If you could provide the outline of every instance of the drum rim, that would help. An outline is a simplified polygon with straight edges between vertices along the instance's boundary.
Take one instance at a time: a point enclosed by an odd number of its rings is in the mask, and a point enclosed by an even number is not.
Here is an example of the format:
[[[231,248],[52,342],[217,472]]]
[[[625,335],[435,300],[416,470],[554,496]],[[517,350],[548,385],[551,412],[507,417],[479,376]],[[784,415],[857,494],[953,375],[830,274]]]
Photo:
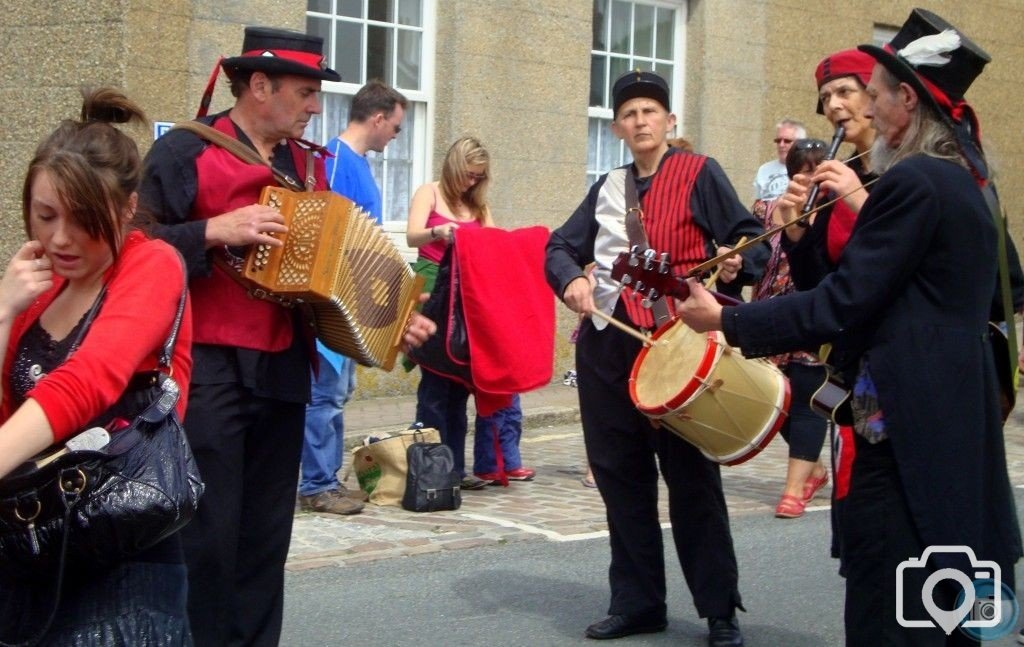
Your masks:
[[[632,401],[639,411],[650,416],[661,416],[674,411],[683,406],[699,393],[704,386],[701,381],[708,377],[721,355],[723,348],[722,333],[715,331],[704,332],[705,350],[693,374],[677,395],[660,404],[649,405],[641,404],[637,392],[636,384],[641,365],[653,346],[644,346],[634,362],[629,379],[629,393]],[[654,332],[651,338],[656,341],[676,325],[686,325],[680,320],[676,319],[665,324]]]

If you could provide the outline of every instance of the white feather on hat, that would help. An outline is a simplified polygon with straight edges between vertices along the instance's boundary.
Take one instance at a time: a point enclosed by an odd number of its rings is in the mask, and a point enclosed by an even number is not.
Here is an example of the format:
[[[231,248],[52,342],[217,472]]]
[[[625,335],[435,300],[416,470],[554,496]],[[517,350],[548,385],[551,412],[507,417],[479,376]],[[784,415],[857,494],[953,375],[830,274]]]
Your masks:
[[[940,67],[946,65],[950,60],[949,53],[959,48],[961,43],[960,35],[954,29],[946,29],[940,33],[919,38],[911,42],[898,52],[897,55],[915,68],[921,66],[929,66]]]

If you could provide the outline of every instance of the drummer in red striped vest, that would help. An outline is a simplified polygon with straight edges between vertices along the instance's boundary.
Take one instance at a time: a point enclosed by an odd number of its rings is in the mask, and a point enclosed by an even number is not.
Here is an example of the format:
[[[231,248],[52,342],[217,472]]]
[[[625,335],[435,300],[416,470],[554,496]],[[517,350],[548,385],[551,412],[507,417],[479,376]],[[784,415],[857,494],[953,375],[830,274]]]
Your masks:
[[[575,351],[581,412],[588,457],[607,510],[612,552],[610,616],[586,628],[588,638],[604,639],[662,630],[667,626],[666,591],[662,537],[657,505],[658,464],[669,488],[669,512],[677,553],[700,616],[708,619],[711,645],[742,645],[735,609],[743,609],[737,584],[738,574],[718,466],[677,435],[654,429],[649,419],[634,408],[626,382],[642,343],[601,319],[587,318],[581,327]],[[640,297],[611,279],[611,265],[616,256],[638,242],[670,255],[673,273],[682,273],[744,237],[753,238],[764,229],[745,209],[718,163],[712,158],[668,147],[667,139],[677,122],[670,110],[668,83],[655,73],[634,71],[620,77],[613,86],[613,133],[629,147],[635,162],[602,175],[570,218],[551,236],[545,256],[548,284],[573,312],[588,314],[600,310],[634,327],[653,329],[657,312],[642,308]],[[761,244],[725,262],[718,281],[748,283],[759,277],[770,251]],[[632,206],[642,210],[642,221],[625,216]],[[594,287],[582,269],[594,261]]]

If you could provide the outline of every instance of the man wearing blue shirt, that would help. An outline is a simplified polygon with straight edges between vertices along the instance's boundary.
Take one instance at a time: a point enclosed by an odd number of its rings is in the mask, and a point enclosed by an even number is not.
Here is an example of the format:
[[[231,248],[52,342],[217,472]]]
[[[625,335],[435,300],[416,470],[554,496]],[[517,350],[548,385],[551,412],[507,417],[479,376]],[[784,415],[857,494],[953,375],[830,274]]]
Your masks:
[[[300,504],[303,510],[347,515],[361,512],[366,498],[365,492],[347,490],[337,479],[343,456],[343,410],[355,387],[355,362],[325,347],[318,341],[319,371],[312,381],[311,403],[307,405],[299,491]],[[381,152],[399,134],[407,103],[403,95],[379,80],[371,80],[353,96],[347,127],[344,132],[326,145],[332,156],[326,160],[327,181],[333,191],[347,198],[380,223],[382,219],[382,199],[365,155],[370,150]]]

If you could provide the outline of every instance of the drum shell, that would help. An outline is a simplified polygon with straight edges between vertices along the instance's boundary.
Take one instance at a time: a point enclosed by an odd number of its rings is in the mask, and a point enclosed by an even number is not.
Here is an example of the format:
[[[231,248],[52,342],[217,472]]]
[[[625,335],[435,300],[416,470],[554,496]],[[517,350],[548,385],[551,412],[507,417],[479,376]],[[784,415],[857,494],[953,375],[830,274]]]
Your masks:
[[[656,331],[652,338],[657,343],[641,350],[632,369],[629,386],[630,395],[638,410],[698,448],[710,460],[727,465],[736,465],[753,458],[769,443],[784,423],[789,409],[790,395],[788,380],[777,367],[765,360],[745,358],[726,343],[721,332],[696,333],[675,320]]]

